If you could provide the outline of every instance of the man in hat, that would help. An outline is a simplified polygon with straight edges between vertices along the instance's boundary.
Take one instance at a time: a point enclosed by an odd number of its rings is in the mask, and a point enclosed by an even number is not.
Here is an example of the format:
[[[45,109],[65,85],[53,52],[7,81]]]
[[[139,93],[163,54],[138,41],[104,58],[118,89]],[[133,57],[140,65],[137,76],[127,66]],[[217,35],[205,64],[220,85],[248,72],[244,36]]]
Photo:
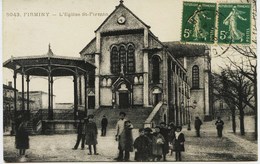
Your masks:
[[[220,117],[217,117],[217,121],[215,123],[218,135],[218,137],[222,137],[222,134],[224,122],[222,121]]]
[[[119,119],[116,125],[116,137],[115,135],[116,141],[119,141],[121,135],[124,129],[125,120],[126,121],[127,121],[125,117],[126,117],[126,113],[124,112],[120,112],[119,115]],[[117,158],[115,158],[115,160],[120,161],[124,160],[123,159],[123,152],[120,148],[120,146],[118,146],[119,150],[119,154]]]
[[[195,124],[196,136],[199,137],[200,137],[200,128],[202,124],[202,122],[198,116],[196,116],[195,118],[195,122],[194,126]]]
[[[108,121],[105,115],[103,115],[103,117],[101,121],[101,136],[106,136],[106,131],[108,123]]]
[[[84,150],[85,142],[85,131],[84,124],[85,126],[84,121],[81,117],[79,120],[79,122],[77,128],[77,140],[75,145],[73,149],[74,150],[76,150],[78,147],[81,140],[81,149]]]

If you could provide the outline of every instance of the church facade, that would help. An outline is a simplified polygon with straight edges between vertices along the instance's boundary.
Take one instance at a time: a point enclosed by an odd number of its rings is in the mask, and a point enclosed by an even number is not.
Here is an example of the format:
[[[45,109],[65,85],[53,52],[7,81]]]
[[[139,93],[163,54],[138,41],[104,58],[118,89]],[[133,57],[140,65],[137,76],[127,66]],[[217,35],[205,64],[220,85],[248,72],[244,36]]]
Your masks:
[[[209,81],[210,73],[210,50],[205,46],[186,45],[176,42],[161,42],[150,30],[150,26],[146,24],[141,20],[121,2],[116,8],[97,29],[95,32],[95,37],[84,47],[80,53],[81,57],[96,66],[95,72],[90,72],[87,79],[80,78],[78,90],[84,90],[84,80],[86,80],[87,88],[85,92],[79,91],[79,104],[85,103],[89,109],[97,109],[105,107],[114,108],[132,108],[136,107],[151,108],[151,112],[158,104],[162,104],[160,108],[162,120],[169,122],[174,122],[180,124],[184,124],[189,116],[189,112],[204,118],[210,117]],[[86,99],[82,99],[84,94],[87,94]]]

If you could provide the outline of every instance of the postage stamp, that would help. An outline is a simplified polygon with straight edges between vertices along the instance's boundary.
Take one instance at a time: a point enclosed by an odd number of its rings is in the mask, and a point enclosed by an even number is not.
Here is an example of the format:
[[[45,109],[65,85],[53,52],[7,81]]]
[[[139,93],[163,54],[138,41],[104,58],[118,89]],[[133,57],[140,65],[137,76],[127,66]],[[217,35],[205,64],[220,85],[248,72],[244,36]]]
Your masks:
[[[219,4],[218,7],[219,14],[218,25],[218,43],[229,44],[229,43],[236,44],[250,44],[251,40],[251,5],[249,4]]]
[[[181,40],[184,42],[193,42],[210,43],[214,43],[215,34],[215,30],[216,10],[216,4],[212,3],[206,3],[188,2],[184,2],[183,5],[182,29]]]

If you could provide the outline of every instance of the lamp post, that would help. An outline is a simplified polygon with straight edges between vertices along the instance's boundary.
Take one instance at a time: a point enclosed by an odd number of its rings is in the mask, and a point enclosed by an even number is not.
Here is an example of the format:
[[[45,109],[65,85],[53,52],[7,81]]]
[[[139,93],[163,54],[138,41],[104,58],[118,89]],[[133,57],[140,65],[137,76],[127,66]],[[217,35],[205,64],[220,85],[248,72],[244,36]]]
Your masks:
[[[190,122],[191,123],[190,117],[190,113],[189,102],[190,98],[188,98],[187,104],[188,102],[187,106],[188,104],[188,126],[187,130],[191,130]]]
[[[183,111],[184,107],[184,102],[182,100],[181,105],[180,114],[181,112],[180,117],[181,122],[180,120],[182,126],[184,119],[183,121],[184,109]]]

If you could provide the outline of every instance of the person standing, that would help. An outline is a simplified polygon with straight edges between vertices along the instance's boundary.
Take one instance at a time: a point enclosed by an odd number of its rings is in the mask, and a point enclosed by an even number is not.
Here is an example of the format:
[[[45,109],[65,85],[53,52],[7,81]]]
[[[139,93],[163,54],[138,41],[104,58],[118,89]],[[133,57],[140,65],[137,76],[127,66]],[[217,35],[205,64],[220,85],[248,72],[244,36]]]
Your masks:
[[[200,137],[200,128],[202,124],[202,122],[198,116],[196,116],[195,119],[195,124],[196,136],[199,137]]]
[[[84,150],[85,144],[85,131],[84,124],[85,126],[84,121],[81,117],[79,120],[79,122],[77,128],[77,140],[75,145],[73,149],[73,150],[77,150],[78,147],[80,142],[81,142],[81,149]]]
[[[139,162],[143,162],[148,161],[148,157],[149,145],[149,140],[147,136],[145,136],[145,132],[143,128],[142,128],[140,129],[139,130],[139,137],[136,138],[134,142],[134,147],[137,151],[135,153],[135,160]]]
[[[162,144],[163,149],[162,147],[163,153],[163,161],[166,161],[166,154],[170,153],[169,152],[169,129],[167,129],[166,124],[165,122],[161,122],[160,125],[160,132],[164,138],[165,141],[163,145]]]
[[[148,127],[144,129],[145,136],[147,137],[149,142],[148,143],[147,159],[147,161],[151,161],[153,158],[153,138],[152,129]]]
[[[105,115],[104,115],[101,121],[101,136],[106,136],[106,131],[108,123],[108,121]]]
[[[172,121],[169,125],[169,142],[171,146],[170,145],[171,154],[172,156],[175,146],[174,148],[175,133],[176,127],[174,123]]]
[[[153,138],[152,143],[153,143],[152,147],[153,161],[160,161],[162,157],[163,153],[163,146],[165,142],[165,140],[161,133],[160,132],[160,126],[156,126],[155,128],[155,132],[153,134]]]
[[[20,124],[17,129],[15,140],[15,144],[17,149],[19,149],[19,154],[21,158],[22,161],[25,157],[25,153],[26,149],[29,149],[29,133],[27,129],[27,127],[28,121],[24,120],[20,123]]]
[[[218,118],[217,116],[217,121],[215,123],[218,135],[218,137],[222,137],[222,134],[224,123],[219,116]]]
[[[89,148],[89,152],[88,155],[92,155],[92,145],[94,150],[94,155],[98,155],[96,146],[97,144],[97,135],[98,133],[96,123],[94,121],[94,115],[89,115],[88,120],[86,124],[86,129],[85,127],[86,135],[86,146],[87,144]]]
[[[176,128],[175,135],[175,141],[174,139],[175,143],[175,147],[174,152],[175,150],[175,155],[176,161],[182,161],[181,154],[182,151],[185,151],[184,146],[185,138],[183,133],[181,132],[182,128],[181,126],[177,126]]]
[[[120,112],[119,115],[119,119],[116,125],[116,133],[115,137],[116,141],[120,141],[119,140],[121,136],[121,132],[122,133],[124,129],[124,125],[125,121],[127,121],[125,117],[126,117],[126,113],[124,112]],[[119,142],[118,144],[119,154],[117,158],[115,158],[115,160],[120,161],[124,160],[123,159],[123,152],[124,151],[120,150]]]
[[[124,128],[120,136],[119,141],[120,159],[121,159],[127,162],[128,160],[129,162],[130,152],[133,152],[133,137],[132,132],[133,126],[129,120],[128,120],[124,122]],[[123,156],[124,153],[124,158]]]

